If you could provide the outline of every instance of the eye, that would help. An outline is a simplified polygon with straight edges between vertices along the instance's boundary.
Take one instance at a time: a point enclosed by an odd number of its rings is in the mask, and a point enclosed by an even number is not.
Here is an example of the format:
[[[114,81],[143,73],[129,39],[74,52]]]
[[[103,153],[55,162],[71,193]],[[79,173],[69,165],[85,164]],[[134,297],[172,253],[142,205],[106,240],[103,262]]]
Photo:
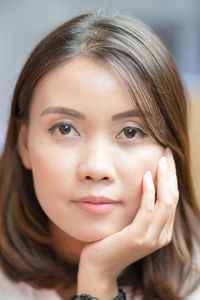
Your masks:
[[[118,134],[117,138],[126,139],[130,139],[141,138],[145,136],[146,134],[140,129],[136,127],[130,126],[123,128],[119,134]]]
[[[65,123],[58,123],[60,124],[56,124],[49,129],[47,130],[54,133],[55,132],[57,132],[61,134],[59,135],[72,136],[78,136],[80,135],[76,129],[71,124]]]

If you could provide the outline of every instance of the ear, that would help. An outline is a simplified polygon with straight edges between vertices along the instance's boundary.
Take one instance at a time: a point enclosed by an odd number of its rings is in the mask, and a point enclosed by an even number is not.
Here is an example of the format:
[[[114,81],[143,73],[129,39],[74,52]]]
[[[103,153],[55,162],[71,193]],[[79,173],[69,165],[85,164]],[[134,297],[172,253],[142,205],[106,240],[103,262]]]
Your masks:
[[[28,131],[27,126],[28,125],[24,124],[22,125],[21,125],[18,136],[18,151],[21,158],[21,160],[23,164],[26,169],[31,169],[31,164],[29,155],[28,142]]]

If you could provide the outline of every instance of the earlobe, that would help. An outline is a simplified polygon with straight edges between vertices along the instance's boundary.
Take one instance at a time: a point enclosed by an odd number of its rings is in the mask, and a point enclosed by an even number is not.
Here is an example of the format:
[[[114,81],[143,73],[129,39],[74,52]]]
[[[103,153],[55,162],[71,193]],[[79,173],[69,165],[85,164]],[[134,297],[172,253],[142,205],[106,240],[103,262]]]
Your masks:
[[[31,169],[31,164],[29,156],[28,141],[27,136],[27,126],[28,125],[24,124],[22,125],[21,125],[18,136],[18,150],[22,163],[26,169]]]

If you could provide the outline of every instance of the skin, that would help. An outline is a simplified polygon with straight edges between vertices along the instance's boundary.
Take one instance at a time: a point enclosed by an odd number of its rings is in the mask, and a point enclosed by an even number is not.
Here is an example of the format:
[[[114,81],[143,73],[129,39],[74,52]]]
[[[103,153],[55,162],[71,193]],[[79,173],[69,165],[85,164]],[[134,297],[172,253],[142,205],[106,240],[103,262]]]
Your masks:
[[[79,57],[65,63],[52,70],[41,79],[34,92],[30,112],[29,126],[22,125],[19,134],[19,151],[23,163],[26,168],[32,170],[35,189],[38,201],[50,220],[50,227],[55,247],[59,254],[73,261],[79,262],[78,286],[74,288],[80,293],[85,292],[104,300],[113,298],[117,293],[117,286],[116,279],[120,272],[129,264],[165,245],[170,241],[177,199],[177,185],[173,159],[169,150],[165,153],[163,148],[146,132],[141,121],[137,115],[111,119],[116,115],[136,109],[122,81],[109,64]],[[113,210],[107,213],[97,215],[82,210],[72,201],[88,195],[104,196],[119,202]],[[59,107],[68,108],[82,114],[85,118],[80,118],[74,115],[63,114],[47,111],[51,107]],[[59,122],[73,125],[63,132]],[[68,299],[69,293],[61,292],[63,299]],[[126,127],[131,127],[131,136],[127,134]],[[171,194],[168,199],[163,199],[164,193]],[[157,192],[157,199],[155,199],[155,185],[158,185]],[[127,253],[126,258],[122,259],[121,253]],[[97,290],[96,281],[101,283]],[[167,213],[166,206],[171,208]]]

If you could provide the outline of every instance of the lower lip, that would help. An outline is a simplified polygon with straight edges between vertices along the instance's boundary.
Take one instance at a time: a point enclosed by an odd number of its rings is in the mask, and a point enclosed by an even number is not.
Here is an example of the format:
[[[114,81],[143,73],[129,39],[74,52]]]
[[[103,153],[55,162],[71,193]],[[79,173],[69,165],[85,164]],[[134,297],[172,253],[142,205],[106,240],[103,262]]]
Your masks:
[[[83,210],[91,213],[98,214],[107,213],[113,210],[119,203],[120,202],[108,203],[101,203],[83,202],[74,202],[79,208]]]

